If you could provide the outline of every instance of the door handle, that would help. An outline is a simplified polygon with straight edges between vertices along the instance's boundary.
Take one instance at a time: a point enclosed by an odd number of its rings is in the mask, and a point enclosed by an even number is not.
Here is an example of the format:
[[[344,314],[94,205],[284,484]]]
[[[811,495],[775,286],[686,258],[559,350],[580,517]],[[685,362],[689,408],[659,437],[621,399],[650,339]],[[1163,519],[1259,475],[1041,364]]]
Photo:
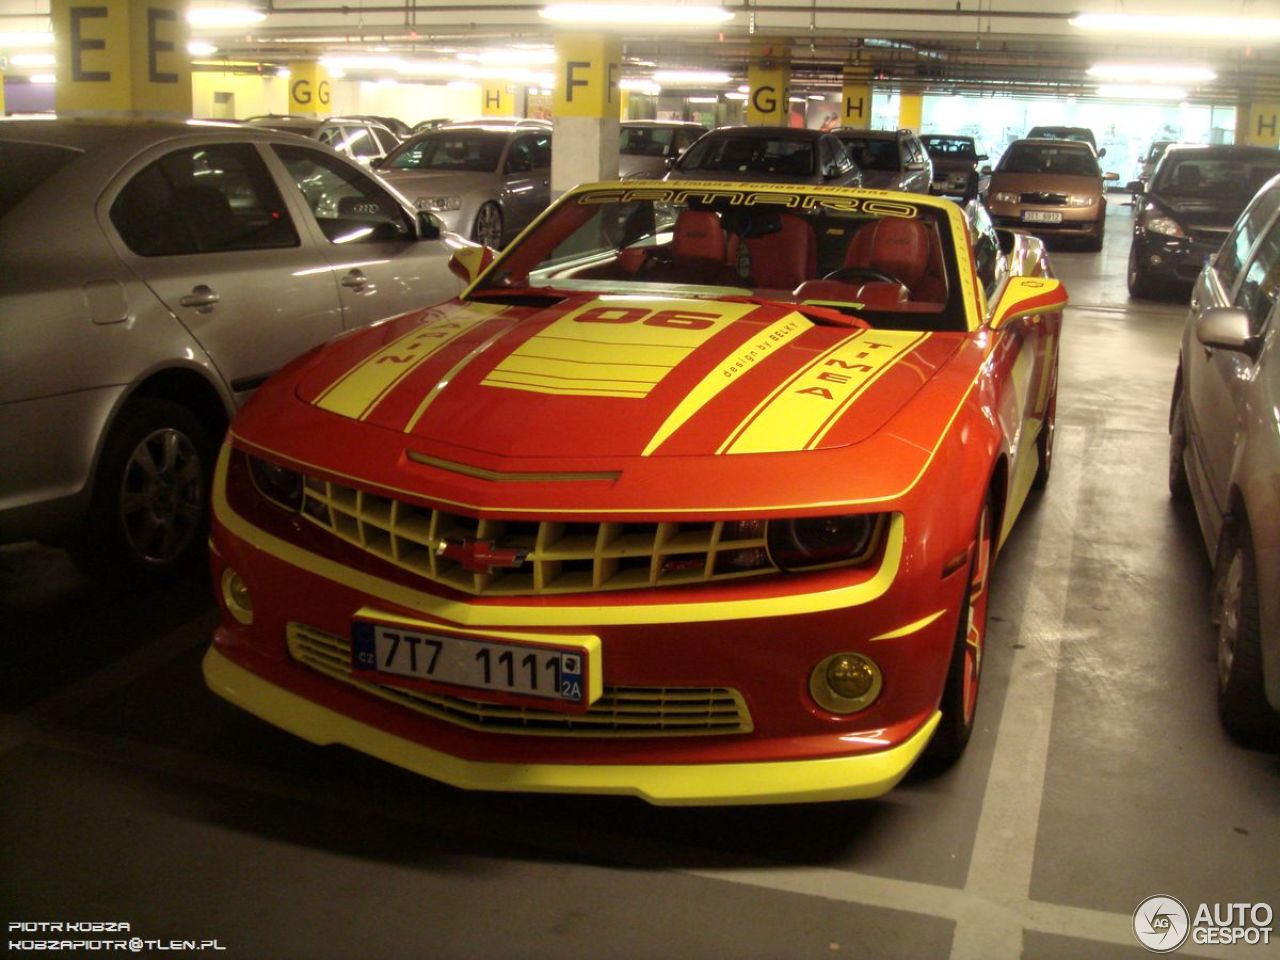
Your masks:
[[[369,284],[369,279],[363,272],[358,269],[351,269],[340,281],[341,285],[357,292],[363,291]]]
[[[194,308],[201,313],[208,313],[212,311],[213,306],[219,302],[220,296],[211,288],[204,284],[198,284],[192,289],[191,293],[180,298],[179,302],[182,306]]]

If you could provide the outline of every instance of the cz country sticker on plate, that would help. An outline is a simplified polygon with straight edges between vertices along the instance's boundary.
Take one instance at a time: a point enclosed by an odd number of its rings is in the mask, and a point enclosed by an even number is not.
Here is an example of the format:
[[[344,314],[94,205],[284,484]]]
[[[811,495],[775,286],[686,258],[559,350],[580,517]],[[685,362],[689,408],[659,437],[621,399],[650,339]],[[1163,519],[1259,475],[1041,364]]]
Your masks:
[[[358,612],[352,623],[352,673],[357,677],[394,686],[423,689],[439,683],[482,693],[481,699],[583,710],[602,694],[600,646],[599,637],[564,637],[506,632],[466,631],[422,623],[366,609]]]

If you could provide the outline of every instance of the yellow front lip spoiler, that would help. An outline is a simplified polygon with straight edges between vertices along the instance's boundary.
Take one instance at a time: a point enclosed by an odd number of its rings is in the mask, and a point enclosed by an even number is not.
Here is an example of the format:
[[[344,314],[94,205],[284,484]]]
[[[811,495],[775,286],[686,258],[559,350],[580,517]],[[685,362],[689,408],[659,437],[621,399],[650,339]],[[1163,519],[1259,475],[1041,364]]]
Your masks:
[[[274,685],[238,665],[211,646],[202,663],[205,680],[212,691],[263,720],[315,744],[341,744],[428,777],[460,788],[499,791],[634,795],[656,805],[724,805],[838,801],[876,797],[892,789],[918,759],[942,716],[937,710],[909,739],[897,747],[871,754],[813,760],[687,765],[519,764],[466,760],[417,744],[372,727]]]

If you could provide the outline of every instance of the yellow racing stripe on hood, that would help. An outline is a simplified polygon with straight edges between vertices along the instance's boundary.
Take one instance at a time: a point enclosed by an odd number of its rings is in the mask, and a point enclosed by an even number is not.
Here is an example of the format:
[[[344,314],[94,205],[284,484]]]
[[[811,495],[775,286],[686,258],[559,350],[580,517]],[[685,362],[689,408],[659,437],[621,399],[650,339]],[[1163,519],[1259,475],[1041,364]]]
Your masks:
[[[800,451],[816,447],[859,396],[895,364],[930,335],[921,332],[865,330],[852,334],[812,361],[781,385],[741,422],[717,452],[734,454]]]
[[[502,304],[469,304],[416,327],[368,357],[335,381],[316,398],[315,405],[324,410],[354,419],[363,419],[402,381],[430,357],[465,333],[505,309]]]

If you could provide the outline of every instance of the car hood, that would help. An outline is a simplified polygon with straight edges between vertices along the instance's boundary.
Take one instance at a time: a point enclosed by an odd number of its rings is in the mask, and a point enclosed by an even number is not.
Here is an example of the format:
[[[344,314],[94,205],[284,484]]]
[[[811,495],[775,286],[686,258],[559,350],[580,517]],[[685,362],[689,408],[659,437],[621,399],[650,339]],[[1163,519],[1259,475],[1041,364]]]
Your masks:
[[[1230,198],[1213,199],[1173,197],[1153,195],[1151,199],[1180,222],[1194,229],[1209,229],[1225,231],[1233,225],[1248,202],[1248,197],[1241,198],[1235,202],[1230,202]]]
[[[1051,174],[998,172],[993,174],[989,189],[994,192],[1029,193],[1089,194],[1100,194],[1102,181],[1100,177]]]
[[[862,168],[862,184],[865,189],[900,190],[903,175],[898,171],[887,171]]]
[[[461,171],[403,170],[381,169],[378,174],[402,192],[431,191],[432,195],[463,194],[473,190],[482,189],[491,185],[495,176],[492,172],[476,171]]]
[[[787,305],[683,299],[598,298],[588,294],[543,307],[454,302],[337,340],[310,362],[294,382],[296,397],[320,411],[397,434],[419,451],[446,451],[448,459],[488,464],[510,460],[589,458],[593,461],[833,449],[863,442],[899,416],[966,342],[964,335],[871,330],[813,323]],[[935,438],[921,438],[912,428],[913,444],[926,450]]]

